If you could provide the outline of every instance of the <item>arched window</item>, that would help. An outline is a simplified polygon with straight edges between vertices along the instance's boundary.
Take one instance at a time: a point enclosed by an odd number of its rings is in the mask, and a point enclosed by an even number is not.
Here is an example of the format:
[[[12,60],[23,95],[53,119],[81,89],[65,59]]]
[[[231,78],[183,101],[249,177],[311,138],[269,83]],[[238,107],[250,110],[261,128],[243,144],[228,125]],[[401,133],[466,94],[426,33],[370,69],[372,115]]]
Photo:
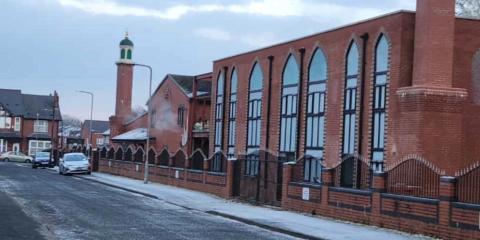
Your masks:
[[[286,156],[287,160],[295,160],[297,125],[297,111],[298,87],[300,75],[299,67],[294,56],[290,55],[285,65],[283,73],[282,92],[281,105],[280,124],[281,128],[280,135],[280,152]]]
[[[237,84],[238,78],[237,73],[235,68],[232,72],[230,83],[230,91],[229,112],[229,116],[228,120],[229,124],[228,129],[228,150],[227,157],[232,159],[235,155],[235,146],[236,126],[237,104]]]
[[[132,58],[132,51],[133,50],[129,49],[127,51],[127,59],[131,60]]]
[[[371,146],[372,148],[372,160],[374,171],[383,172],[384,153],[385,131],[386,101],[386,95],[387,81],[389,66],[389,44],[387,38],[383,35],[382,35],[376,45],[375,70],[374,84],[373,101],[373,118],[372,125],[373,133]]]
[[[326,85],[327,79],[327,64],[325,56],[321,49],[316,49],[310,63],[309,71],[308,86],[307,109],[306,136],[306,157],[304,160],[304,180],[310,182],[320,182],[321,166],[320,162],[323,158],[324,148],[325,120]]]
[[[121,49],[121,59],[125,59],[125,53],[126,55],[125,50],[125,49]]]
[[[258,175],[259,163],[259,152],[261,136],[261,126],[262,100],[263,74],[259,63],[258,62],[254,64],[249,81],[248,108],[247,120],[248,124],[247,137],[247,157],[245,167],[245,175]]]
[[[224,87],[224,74],[221,70],[218,75],[217,80],[216,102],[215,109],[215,130],[214,151],[217,152],[222,151],[222,133],[223,129],[222,122],[223,124],[223,119]],[[221,171],[221,161],[217,158],[213,159],[212,171]]]
[[[182,127],[183,129],[185,126],[185,112],[186,110],[184,105],[183,105],[179,106],[179,107],[177,111],[177,122],[178,126]]]
[[[355,42],[352,42],[349,48],[347,56],[347,61],[345,83],[344,98],[344,102],[343,141],[342,145],[343,145],[342,151],[343,155],[350,155],[354,154],[355,147],[356,125],[356,112],[357,90],[359,66],[359,55],[357,46]]]

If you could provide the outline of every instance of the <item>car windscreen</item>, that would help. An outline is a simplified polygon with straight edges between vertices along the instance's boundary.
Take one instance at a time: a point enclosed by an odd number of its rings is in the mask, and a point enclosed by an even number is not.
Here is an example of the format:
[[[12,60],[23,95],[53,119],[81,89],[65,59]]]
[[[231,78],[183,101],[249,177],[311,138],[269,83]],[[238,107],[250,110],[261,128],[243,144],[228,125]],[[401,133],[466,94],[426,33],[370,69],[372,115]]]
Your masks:
[[[86,157],[82,155],[69,155],[71,156],[66,156],[64,160],[69,162],[72,161],[86,161]]]
[[[39,152],[34,156],[39,157],[49,157],[50,153],[46,152]]]

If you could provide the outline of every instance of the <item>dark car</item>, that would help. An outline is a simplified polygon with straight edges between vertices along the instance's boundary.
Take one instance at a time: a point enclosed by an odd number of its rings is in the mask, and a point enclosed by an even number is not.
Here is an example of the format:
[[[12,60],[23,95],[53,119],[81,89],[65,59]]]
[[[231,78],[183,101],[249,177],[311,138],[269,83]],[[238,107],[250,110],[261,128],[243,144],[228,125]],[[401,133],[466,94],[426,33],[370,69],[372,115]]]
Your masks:
[[[36,169],[38,167],[46,167],[53,168],[54,164],[50,161],[50,153],[48,152],[37,152],[34,157],[32,163],[32,168]]]

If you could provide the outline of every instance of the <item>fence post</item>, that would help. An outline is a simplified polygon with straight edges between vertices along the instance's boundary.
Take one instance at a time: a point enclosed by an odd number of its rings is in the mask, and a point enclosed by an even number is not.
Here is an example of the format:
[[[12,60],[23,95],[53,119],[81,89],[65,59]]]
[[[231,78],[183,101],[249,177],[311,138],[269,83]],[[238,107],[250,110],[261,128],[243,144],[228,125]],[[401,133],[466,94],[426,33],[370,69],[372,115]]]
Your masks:
[[[286,208],[288,205],[287,200],[288,202],[288,186],[289,184],[292,180],[292,172],[293,166],[296,164],[293,162],[285,162],[287,163],[283,163],[283,169],[282,188],[282,193],[281,204],[283,208]]]
[[[235,161],[237,160],[227,160],[227,167],[226,184],[227,184],[226,189],[226,198],[231,198],[233,197],[234,173],[234,169]]]
[[[333,186],[333,173],[334,169],[328,168],[324,167],[326,168],[322,168],[322,185],[321,192],[322,190],[321,206],[325,208],[325,209],[328,208],[329,191],[329,187],[332,186]]]
[[[384,172],[381,173],[374,173],[373,172],[371,181],[372,181],[371,187],[372,195],[372,210],[371,215],[372,213],[371,222],[372,224],[377,226],[381,224],[381,193],[382,193],[386,191],[386,180],[387,174]]]
[[[448,229],[450,225],[451,203],[452,202],[456,201],[456,178],[448,176],[441,176],[440,178],[439,201],[440,199],[439,214],[439,225],[443,226],[443,229]]]

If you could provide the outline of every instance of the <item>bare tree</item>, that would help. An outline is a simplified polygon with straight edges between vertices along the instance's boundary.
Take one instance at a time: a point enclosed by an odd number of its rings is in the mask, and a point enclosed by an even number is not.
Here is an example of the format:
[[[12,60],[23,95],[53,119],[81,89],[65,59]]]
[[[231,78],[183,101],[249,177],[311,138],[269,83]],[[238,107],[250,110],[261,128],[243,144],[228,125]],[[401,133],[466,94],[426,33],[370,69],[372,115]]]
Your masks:
[[[78,118],[73,116],[67,115],[63,115],[62,117],[62,121],[64,126],[75,127],[81,128],[81,120]]]
[[[458,16],[471,18],[480,19],[480,0],[457,0],[456,3],[456,12]]]

